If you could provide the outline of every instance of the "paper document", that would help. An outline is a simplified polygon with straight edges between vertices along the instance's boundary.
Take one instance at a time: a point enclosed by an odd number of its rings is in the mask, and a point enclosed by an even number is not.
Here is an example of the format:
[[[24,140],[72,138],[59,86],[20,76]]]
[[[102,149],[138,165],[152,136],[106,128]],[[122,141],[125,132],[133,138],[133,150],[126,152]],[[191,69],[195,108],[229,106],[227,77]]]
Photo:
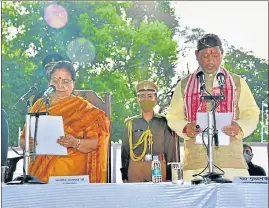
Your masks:
[[[60,137],[65,135],[64,132],[63,121],[62,116],[54,116],[40,115],[38,119],[37,137],[36,137],[38,145],[36,147],[36,154],[39,155],[67,155],[67,148],[62,146],[56,142]],[[33,116],[32,118],[31,116],[31,135],[34,139],[35,124],[35,120],[37,119]]]
[[[219,145],[229,145],[230,143],[230,137],[224,133],[223,133],[221,129],[225,126],[230,126],[232,122],[233,117],[233,113],[216,113],[216,127],[218,131],[218,135]],[[197,122],[196,124],[200,126],[201,129],[204,130],[208,127],[208,114],[206,113],[197,112]],[[202,139],[202,133],[200,133],[200,134],[196,136],[196,143],[199,144],[203,144]],[[204,134],[204,141],[207,146],[208,143],[208,136],[206,132]],[[212,126],[213,124],[213,118],[212,120]]]

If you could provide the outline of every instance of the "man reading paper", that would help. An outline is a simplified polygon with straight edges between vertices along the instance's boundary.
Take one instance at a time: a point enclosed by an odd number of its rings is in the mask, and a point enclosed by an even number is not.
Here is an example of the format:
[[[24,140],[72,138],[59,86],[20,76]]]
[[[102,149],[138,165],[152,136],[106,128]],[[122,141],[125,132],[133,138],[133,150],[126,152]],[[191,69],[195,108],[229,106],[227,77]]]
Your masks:
[[[243,149],[241,140],[251,134],[256,128],[259,118],[259,109],[245,80],[239,76],[229,72],[221,66],[223,55],[223,50],[221,41],[217,35],[211,34],[207,34],[198,40],[197,49],[195,53],[199,65],[198,69],[181,80],[176,87],[167,115],[168,126],[184,139],[184,162],[183,173],[185,181],[191,181],[194,174],[200,173],[207,165],[207,154],[203,144],[196,144],[195,138],[201,131],[197,131],[196,125],[197,119],[197,112],[207,112],[211,110],[211,102],[201,101],[200,95],[199,81],[196,74],[202,71],[205,77],[205,86],[208,92],[214,95],[220,95],[220,87],[217,80],[218,73],[223,73],[225,82],[223,92],[225,99],[219,102],[216,111],[218,113],[233,113],[233,120],[231,125],[223,127],[221,131],[230,137],[230,143],[227,145],[221,145],[213,148],[214,164],[220,168],[225,172],[224,177],[232,180],[234,176],[248,176],[247,165],[242,154]],[[215,169],[216,173],[220,170]]]

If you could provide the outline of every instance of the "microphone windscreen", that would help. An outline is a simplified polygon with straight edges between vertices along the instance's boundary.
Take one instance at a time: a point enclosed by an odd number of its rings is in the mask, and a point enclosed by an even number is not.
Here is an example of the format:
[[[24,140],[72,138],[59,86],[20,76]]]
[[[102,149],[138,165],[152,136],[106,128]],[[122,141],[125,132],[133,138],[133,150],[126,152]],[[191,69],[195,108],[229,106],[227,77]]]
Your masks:
[[[217,75],[217,79],[219,79],[221,77],[225,77],[224,73],[223,72],[219,72]]]
[[[30,92],[35,93],[38,91],[37,87],[33,86],[30,88]]]
[[[203,71],[199,71],[196,76],[199,80],[199,77],[204,76],[204,72]]]
[[[49,88],[53,88],[53,92],[56,91],[56,87],[54,85],[50,85]]]

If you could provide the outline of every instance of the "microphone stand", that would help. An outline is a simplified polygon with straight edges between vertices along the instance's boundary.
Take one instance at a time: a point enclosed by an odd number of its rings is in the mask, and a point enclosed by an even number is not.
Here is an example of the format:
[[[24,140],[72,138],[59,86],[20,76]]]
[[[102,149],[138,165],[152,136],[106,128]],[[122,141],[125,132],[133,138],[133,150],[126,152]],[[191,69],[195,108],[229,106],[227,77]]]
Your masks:
[[[30,175],[29,172],[30,156],[32,156],[32,160],[34,161],[35,160],[36,152],[36,145],[35,147],[38,125],[38,119],[40,115],[48,115],[48,109],[50,104],[49,99],[50,98],[46,97],[46,112],[39,112],[31,113],[29,112],[30,106],[30,102],[28,98],[27,103],[27,112],[26,116],[25,133],[25,149],[23,154],[23,175],[17,177],[12,181],[7,183],[7,185],[29,184],[45,184],[45,182],[40,181],[37,177]],[[36,119],[35,121],[35,125],[34,144],[33,150],[31,153],[29,146],[31,123],[31,117],[33,117],[34,115]]]
[[[218,146],[218,131],[216,128],[216,119],[215,115],[216,105],[216,101],[225,99],[224,95],[217,96],[207,95],[202,95],[200,99],[202,100],[206,100],[208,102],[212,102],[213,106],[212,110],[209,112],[207,112],[208,120],[208,131],[207,129],[208,141],[207,149],[208,157],[208,166],[209,171],[202,175],[200,175],[202,178],[195,179],[191,181],[193,185],[194,184],[199,184],[220,183],[232,183],[232,181],[223,177],[223,173],[218,173],[214,171],[214,163],[213,146],[215,142],[215,146]],[[213,143],[213,139],[214,137],[214,141]]]

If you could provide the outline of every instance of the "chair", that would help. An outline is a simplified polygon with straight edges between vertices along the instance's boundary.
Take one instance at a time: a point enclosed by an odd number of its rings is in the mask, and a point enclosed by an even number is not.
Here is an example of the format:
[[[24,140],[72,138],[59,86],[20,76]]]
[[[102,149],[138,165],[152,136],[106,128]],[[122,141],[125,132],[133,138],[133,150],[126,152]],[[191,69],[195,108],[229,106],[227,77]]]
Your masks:
[[[22,156],[11,158],[7,158],[8,156],[8,146],[10,133],[9,132],[9,126],[6,113],[3,108],[1,111],[1,126],[2,130],[1,135],[1,167],[5,166],[6,168],[0,171],[3,171],[2,175],[3,177],[2,179],[4,183],[6,183],[12,181],[14,173],[16,169],[17,163],[19,160],[23,158]]]
[[[108,119],[111,121],[111,94],[107,92],[106,91],[104,101],[97,95],[95,91],[89,90],[75,90],[74,93],[74,95],[83,97],[84,99],[88,101],[93,105],[97,107],[105,112]],[[111,183],[111,139],[109,138],[108,150],[107,165],[107,182],[110,183]]]
[[[5,172],[5,175],[4,182],[7,183],[13,180],[13,177],[14,173],[16,170],[17,165],[18,161],[22,159],[24,157],[22,156],[18,156],[20,157],[8,158],[7,161],[7,168]]]

